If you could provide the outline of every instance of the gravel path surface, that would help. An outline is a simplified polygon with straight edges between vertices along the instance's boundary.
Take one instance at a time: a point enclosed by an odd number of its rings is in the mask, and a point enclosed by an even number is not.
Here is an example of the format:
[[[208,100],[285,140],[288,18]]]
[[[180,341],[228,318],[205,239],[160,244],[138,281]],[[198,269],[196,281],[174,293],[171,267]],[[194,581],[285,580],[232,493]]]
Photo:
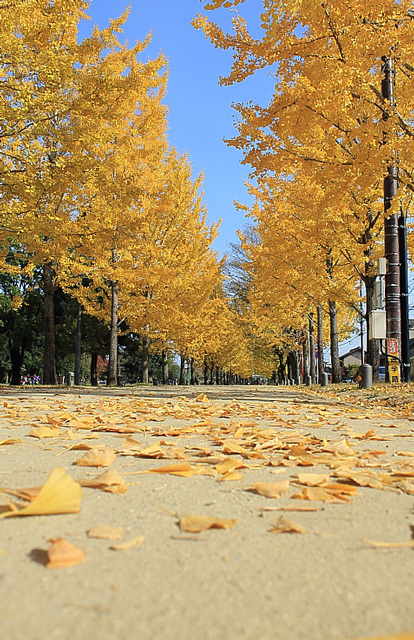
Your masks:
[[[118,484],[83,487],[79,513],[3,518],[0,522],[0,603],[3,640],[76,640],[101,637],[110,640],[194,640],[329,640],[382,637],[414,638],[414,420],[386,408],[366,408],[354,402],[282,387],[200,387],[116,389],[0,389],[0,488],[10,491],[43,486],[53,469],[61,468],[81,485],[110,469],[122,476]],[[73,567],[51,568],[45,567],[50,541],[62,538],[86,553],[84,559]],[[223,518],[225,527],[196,532],[185,530],[184,515]],[[78,460],[104,450],[114,457],[109,467],[85,466]],[[122,529],[120,540],[90,537],[96,524]],[[0,518],[17,498],[5,492],[0,494]],[[137,546],[116,551],[110,546],[135,540]],[[152,471],[175,464],[180,475]]]

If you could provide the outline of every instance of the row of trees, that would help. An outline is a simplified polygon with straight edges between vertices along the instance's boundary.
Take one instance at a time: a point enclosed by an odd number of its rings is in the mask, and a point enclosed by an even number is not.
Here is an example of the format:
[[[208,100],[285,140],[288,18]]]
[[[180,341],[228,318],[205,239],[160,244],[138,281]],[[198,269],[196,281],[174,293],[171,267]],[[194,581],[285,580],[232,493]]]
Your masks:
[[[209,224],[202,194],[202,176],[193,177],[190,160],[169,145],[167,135],[167,110],[164,103],[167,81],[167,62],[163,56],[142,61],[148,39],[130,47],[119,39],[129,11],[102,30],[95,27],[89,37],[80,42],[78,35],[79,22],[85,19],[90,0],[10,0],[0,3],[0,266],[3,274],[0,286],[0,331],[6,336],[2,343],[15,383],[33,342],[39,341],[39,313],[44,314],[44,356],[41,369],[43,382],[51,385],[68,365],[61,356],[65,319],[60,319],[56,341],[56,300],[63,301],[74,334],[83,325],[84,333],[83,349],[88,349],[94,364],[98,355],[109,354],[108,384],[117,384],[119,340],[139,336],[142,353],[142,380],[148,381],[148,352],[150,345],[168,362],[167,353],[173,350],[184,359],[209,368],[249,375],[250,359],[242,322],[223,291],[223,263],[211,247],[219,226]],[[91,381],[97,382],[92,366]]]
[[[215,46],[233,52],[233,64],[229,74],[220,81],[225,85],[240,82],[260,69],[267,68],[275,79],[273,96],[268,105],[251,103],[234,105],[237,115],[237,135],[227,143],[242,151],[245,163],[251,167],[250,193],[255,197],[253,207],[244,209],[252,221],[247,233],[240,233],[240,250],[243,254],[243,267],[248,273],[244,303],[252,328],[269,345],[280,348],[289,340],[299,345],[309,334],[309,324],[324,313],[330,317],[331,354],[333,381],[339,381],[338,326],[346,327],[352,314],[361,313],[360,286],[363,282],[366,293],[366,318],[373,308],[377,258],[384,255],[384,218],[399,212],[409,215],[414,187],[413,161],[414,153],[414,62],[413,58],[414,16],[411,0],[328,0],[321,2],[278,0],[261,3],[261,36],[254,37],[242,16],[245,0],[209,0],[204,7],[220,18],[222,12],[233,12],[233,30],[229,34],[204,14],[194,21]],[[398,171],[398,195],[384,207],[383,186],[391,167]],[[379,341],[369,340],[368,360],[377,374],[379,361]],[[396,89],[393,97],[384,91],[384,66],[393,62],[392,86]]]

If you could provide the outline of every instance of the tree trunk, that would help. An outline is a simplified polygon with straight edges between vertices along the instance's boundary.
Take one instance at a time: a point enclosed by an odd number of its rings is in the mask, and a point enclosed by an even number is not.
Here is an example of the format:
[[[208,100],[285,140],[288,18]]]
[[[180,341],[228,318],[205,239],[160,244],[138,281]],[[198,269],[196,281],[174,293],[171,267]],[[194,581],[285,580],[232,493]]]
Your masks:
[[[303,378],[305,383],[307,383],[307,379],[310,374],[309,362],[308,357],[308,341],[304,339],[302,346],[302,372]]]
[[[322,307],[319,305],[317,308],[317,338],[318,360],[318,382],[321,383],[322,379],[322,375],[324,371],[323,352],[323,320]]]
[[[54,305],[54,287],[52,266],[50,262],[46,262],[43,268],[44,296],[44,354],[43,377],[43,383],[47,385],[55,385],[57,381],[55,359],[55,328]]]
[[[81,374],[81,326],[82,310],[82,306],[79,302],[78,307],[78,313],[76,334],[75,353],[75,362],[74,381],[75,385],[80,385],[81,379],[80,380]]]
[[[196,384],[195,367],[194,358],[191,358],[190,361],[190,368],[191,376],[190,383],[191,385],[195,385]]]
[[[163,385],[167,385],[169,381],[169,380],[168,359],[166,350],[162,350],[162,381]]]
[[[309,371],[311,378],[312,385],[316,383],[316,373],[315,350],[314,325],[314,317],[312,312],[309,315],[309,367],[310,367]]]
[[[208,383],[208,367],[207,356],[205,356],[204,359],[204,384],[207,385]]]
[[[107,382],[108,386],[117,386],[118,352],[118,282],[113,280],[112,285],[111,308],[110,344],[109,349],[108,377]]]
[[[21,348],[17,347],[10,347],[11,371],[11,380],[10,384],[14,386],[20,385],[21,375],[21,370],[23,362],[25,351],[25,341],[23,338],[23,343]]]
[[[329,303],[330,325],[330,342],[331,356],[332,378],[332,383],[340,383],[342,378],[340,366],[339,353],[338,333],[337,320],[337,314],[336,305],[335,301],[330,300]]]
[[[179,383],[180,385],[184,385],[185,383],[185,371],[184,373],[185,365],[185,356],[181,354],[180,359],[180,376]]]
[[[213,359],[211,362],[210,373],[210,375],[209,384],[212,385],[214,384],[214,375],[215,365]]]
[[[372,366],[372,381],[379,381],[380,343],[379,345],[379,340],[371,340],[367,339],[367,353],[366,362]],[[364,281],[366,294],[366,306],[367,328],[367,335],[369,335],[369,322],[370,314],[374,307],[374,290],[375,276],[367,275],[364,277]],[[367,272],[369,268],[369,263],[365,263]]]
[[[90,375],[91,381],[91,385],[94,386],[98,386],[97,364],[98,360],[98,354],[92,352],[91,356]]]
[[[149,379],[149,340],[148,336],[144,333],[142,340],[142,382],[148,385]]]

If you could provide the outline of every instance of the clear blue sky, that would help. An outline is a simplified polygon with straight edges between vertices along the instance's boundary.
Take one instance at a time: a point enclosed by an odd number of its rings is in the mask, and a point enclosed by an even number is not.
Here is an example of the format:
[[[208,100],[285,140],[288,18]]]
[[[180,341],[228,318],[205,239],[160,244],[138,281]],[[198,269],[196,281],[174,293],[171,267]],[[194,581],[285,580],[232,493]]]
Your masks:
[[[242,154],[224,143],[222,138],[231,138],[235,133],[233,122],[235,111],[231,108],[232,103],[252,101],[267,104],[273,85],[271,77],[265,72],[233,87],[222,87],[218,85],[219,76],[227,74],[231,64],[231,53],[214,48],[202,33],[191,27],[191,21],[202,9],[201,0],[131,0],[131,11],[124,30],[125,37],[132,46],[137,40],[143,40],[148,32],[152,31],[152,41],[143,58],[154,57],[161,51],[169,58],[169,78],[166,102],[169,109],[169,141],[181,152],[188,152],[195,174],[204,171],[204,199],[208,208],[210,221],[222,220],[219,237],[213,246],[222,254],[230,251],[227,243],[237,241],[236,230],[243,227],[245,220],[243,214],[237,211],[232,202],[236,200],[246,204],[250,203],[244,184],[248,176],[248,167],[241,165]],[[107,26],[110,18],[118,17],[128,4],[128,0],[92,0],[88,13],[92,18],[80,31],[80,37],[86,37],[96,23],[100,28]],[[260,28],[259,14],[262,3],[257,0],[246,0],[240,7],[240,12],[255,33]],[[229,27],[229,10],[219,10],[207,13],[223,26]]]

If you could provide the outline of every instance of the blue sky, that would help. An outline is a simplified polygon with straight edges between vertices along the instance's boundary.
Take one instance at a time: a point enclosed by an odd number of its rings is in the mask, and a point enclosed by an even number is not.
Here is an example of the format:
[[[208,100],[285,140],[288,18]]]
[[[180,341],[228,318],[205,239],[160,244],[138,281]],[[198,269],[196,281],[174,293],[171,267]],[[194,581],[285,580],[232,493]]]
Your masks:
[[[143,40],[148,32],[152,31],[152,40],[143,57],[155,57],[161,50],[169,60],[169,78],[166,102],[169,109],[169,141],[181,152],[188,152],[195,174],[204,171],[204,200],[208,208],[210,221],[222,220],[219,237],[213,245],[221,254],[230,252],[228,243],[237,241],[236,230],[243,227],[245,220],[243,214],[235,209],[233,201],[237,200],[245,204],[251,203],[243,183],[248,177],[248,167],[241,165],[242,154],[224,143],[222,138],[231,138],[234,134],[232,103],[254,101],[266,105],[270,97],[273,85],[271,77],[265,72],[243,83],[230,87],[222,87],[218,85],[219,76],[227,74],[231,64],[231,53],[217,49],[207,41],[203,33],[196,30],[191,26],[191,20],[203,9],[200,0],[131,0],[131,12],[124,29],[124,35],[131,45],[138,40]],[[85,37],[95,23],[101,28],[107,26],[110,18],[118,17],[128,4],[128,0],[92,0],[88,13],[92,19],[80,29],[80,37]],[[259,27],[259,11],[262,3],[255,0],[246,0],[240,7],[240,12],[255,33]],[[220,24],[229,28],[229,10],[218,10],[208,13]]]

